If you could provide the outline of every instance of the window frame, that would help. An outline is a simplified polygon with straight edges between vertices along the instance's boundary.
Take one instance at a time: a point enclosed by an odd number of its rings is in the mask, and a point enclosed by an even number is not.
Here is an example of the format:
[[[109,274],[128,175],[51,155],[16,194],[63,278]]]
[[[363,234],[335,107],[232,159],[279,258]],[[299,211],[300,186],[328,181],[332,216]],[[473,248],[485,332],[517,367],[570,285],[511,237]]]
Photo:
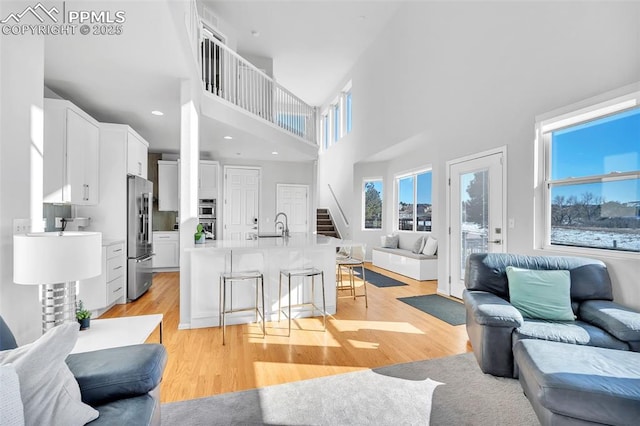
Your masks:
[[[361,230],[366,232],[370,231],[374,231],[381,232],[384,228],[384,209],[385,205],[384,198],[384,181],[383,177],[370,177],[366,178],[363,178],[361,187],[362,197],[361,226]],[[365,224],[366,222],[366,194],[365,187],[368,182],[381,182],[381,209],[380,228],[366,228]]]
[[[551,244],[552,206],[552,188],[574,184],[598,183],[627,178],[640,177],[640,171],[594,175],[556,179],[551,179],[551,135],[553,131],[559,130],[620,113],[640,106],[640,82],[545,114],[536,118],[536,172],[537,176],[534,180],[539,188],[535,196],[535,207],[534,228],[535,246],[539,249],[584,256],[594,256],[627,259],[632,258],[637,260],[640,256],[640,252],[601,248],[575,246],[556,244]]]
[[[401,173],[394,175],[394,223],[393,228],[394,232],[430,233],[433,232],[434,227],[433,218],[433,169],[431,165],[426,167],[422,167],[408,172]],[[417,208],[418,203],[417,199],[418,175],[424,174],[427,173],[431,173],[431,187],[432,209],[431,230],[424,230],[426,231],[417,230],[417,217],[418,219]],[[410,177],[413,177],[413,223],[412,230],[401,230],[399,224],[399,217],[400,189],[399,191],[400,180]]]

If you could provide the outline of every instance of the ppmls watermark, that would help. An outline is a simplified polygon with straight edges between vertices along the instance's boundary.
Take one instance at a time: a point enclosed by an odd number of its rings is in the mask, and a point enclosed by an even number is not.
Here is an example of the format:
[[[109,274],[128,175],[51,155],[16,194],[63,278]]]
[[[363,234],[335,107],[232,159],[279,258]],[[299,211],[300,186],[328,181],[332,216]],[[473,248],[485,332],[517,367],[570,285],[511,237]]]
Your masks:
[[[0,20],[0,34],[5,35],[73,35],[77,34],[86,35],[119,35],[123,33],[123,25],[126,21],[126,13],[122,10],[111,11],[107,10],[80,10],[67,8],[67,1],[61,1],[50,7],[46,7],[40,2],[34,5],[29,5],[21,11],[15,11]]]

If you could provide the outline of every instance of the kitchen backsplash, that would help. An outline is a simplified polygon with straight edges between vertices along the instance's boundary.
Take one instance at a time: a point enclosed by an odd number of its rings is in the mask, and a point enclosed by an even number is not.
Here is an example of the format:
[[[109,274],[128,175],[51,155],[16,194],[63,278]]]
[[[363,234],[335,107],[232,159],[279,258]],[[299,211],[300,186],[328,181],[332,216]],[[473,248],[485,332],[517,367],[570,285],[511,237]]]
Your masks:
[[[58,217],[67,218],[72,217],[71,209],[71,205],[52,204],[48,203],[43,203],[43,218],[45,221],[45,231],[50,232],[60,230],[60,228],[56,229],[55,226],[55,218]]]

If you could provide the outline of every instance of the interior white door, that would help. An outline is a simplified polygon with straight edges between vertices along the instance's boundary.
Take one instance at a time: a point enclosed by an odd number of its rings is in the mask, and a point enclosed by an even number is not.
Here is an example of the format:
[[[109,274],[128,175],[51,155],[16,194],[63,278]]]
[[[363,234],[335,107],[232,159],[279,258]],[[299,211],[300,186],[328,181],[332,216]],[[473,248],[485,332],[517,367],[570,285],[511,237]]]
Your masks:
[[[277,212],[283,212],[287,215],[288,221],[288,226],[291,233],[307,233],[309,230],[308,226],[309,214],[309,207],[308,197],[309,187],[305,185],[281,184],[277,184]]]
[[[259,201],[260,177],[260,169],[255,168],[235,167],[225,167],[225,188],[224,201],[225,203],[223,220],[224,238],[232,240],[242,240],[247,239],[249,234],[258,233]]]
[[[469,254],[483,252],[505,252],[504,202],[505,188],[503,165],[504,154],[500,152],[449,164],[450,188],[450,229],[449,242],[450,252],[449,261],[450,283],[450,296],[461,298],[465,287],[464,283],[466,260]]]

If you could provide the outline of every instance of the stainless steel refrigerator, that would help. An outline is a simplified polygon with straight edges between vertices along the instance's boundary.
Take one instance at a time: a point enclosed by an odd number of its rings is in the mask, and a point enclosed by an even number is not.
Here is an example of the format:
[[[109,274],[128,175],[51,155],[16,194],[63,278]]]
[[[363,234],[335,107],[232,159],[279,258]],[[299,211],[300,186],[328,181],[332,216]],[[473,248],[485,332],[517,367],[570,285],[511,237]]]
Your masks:
[[[148,290],[152,282],[152,264],[151,260],[153,255],[152,238],[152,216],[153,186],[152,182],[137,176],[128,176],[128,192],[127,249],[128,265],[127,300],[136,300]]]

